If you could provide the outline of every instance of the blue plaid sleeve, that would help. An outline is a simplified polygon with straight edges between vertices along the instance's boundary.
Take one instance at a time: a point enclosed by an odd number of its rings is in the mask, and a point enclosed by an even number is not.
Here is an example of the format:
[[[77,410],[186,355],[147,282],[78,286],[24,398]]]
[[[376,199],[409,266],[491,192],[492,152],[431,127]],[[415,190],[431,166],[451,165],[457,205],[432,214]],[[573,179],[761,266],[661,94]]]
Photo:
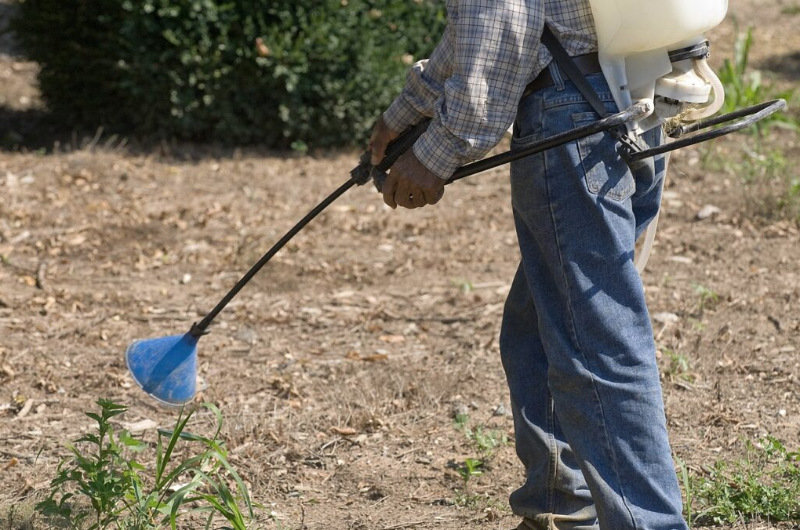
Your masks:
[[[527,83],[549,64],[550,55],[539,42],[546,17],[572,55],[596,50],[591,12],[587,0],[447,0],[448,26],[442,39],[429,60],[416,63],[409,73],[405,89],[384,114],[384,119],[393,130],[401,131],[416,123],[425,116],[433,116],[430,127],[415,144],[414,153],[426,167],[444,179],[449,178],[456,169],[467,162],[481,158],[498,143],[515,118],[518,101]]]

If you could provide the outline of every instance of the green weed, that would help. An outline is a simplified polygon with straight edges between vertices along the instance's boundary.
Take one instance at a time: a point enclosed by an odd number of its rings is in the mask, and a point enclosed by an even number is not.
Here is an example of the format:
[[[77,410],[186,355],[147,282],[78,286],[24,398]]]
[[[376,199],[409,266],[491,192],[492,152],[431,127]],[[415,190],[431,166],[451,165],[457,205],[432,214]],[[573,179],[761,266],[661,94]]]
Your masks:
[[[461,463],[453,466],[464,482],[464,490],[461,495],[466,499],[473,497],[469,492],[469,482],[472,477],[483,475],[487,462],[491,460],[497,448],[508,443],[507,435],[501,431],[487,428],[483,424],[473,428],[469,426],[469,416],[465,413],[460,413],[455,415],[455,426],[457,430],[462,431],[469,442],[480,455],[475,458],[467,458]]]
[[[730,112],[762,103],[769,100],[780,98],[790,101],[794,95],[793,90],[778,91],[770,84],[765,82],[760,71],[751,69],[749,65],[750,53],[754,42],[752,26],[743,32],[738,32],[734,47],[734,53],[733,58],[725,59],[719,73],[719,78],[725,89],[725,101],[723,107],[724,112]],[[761,132],[761,127],[779,124],[798,130],[798,121],[780,112],[765,118],[756,124],[752,131]]]
[[[695,377],[690,370],[690,362],[687,356],[666,348],[661,351],[669,358],[669,366],[664,370],[664,374],[672,381],[681,380],[689,382],[693,382]]]
[[[684,513],[687,524],[691,528],[693,524],[693,519],[694,515],[692,510],[693,506],[693,489],[691,479],[688,468],[684,461],[676,457],[676,460],[680,469],[680,477],[684,492]]]
[[[698,305],[698,313],[701,314],[707,309],[713,309],[716,305],[719,299],[718,294],[709,288],[699,284],[693,284],[693,289],[699,298]]]
[[[684,484],[687,501],[687,513],[699,524],[730,524],[737,521],[748,521],[759,519],[775,522],[786,521],[800,521],[800,452],[791,452],[776,438],[769,436],[757,443],[746,442],[746,457],[734,462],[717,462],[701,476],[684,476]]]
[[[469,493],[465,491],[457,491],[453,499],[453,504],[457,506],[483,512],[485,514],[490,511],[496,513],[510,513],[510,509],[505,502],[490,494],[484,493],[480,494],[474,493]]]
[[[483,471],[484,462],[478,459],[471,458],[467,458],[461,465],[457,467],[457,471],[464,481],[465,485],[467,484],[471,477],[482,475]]]
[[[793,216],[800,212],[800,197],[794,183],[798,180],[796,172],[791,172],[783,151],[766,148],[765,131],[775,125],[795,131],[800,130],[800,120],[785,112],[778,112],[765,118],[749,129],[753,134],[747,139],[739,157],[734,157],[716,152],[709,147],[704,158],[704,166],[728,172],[737,176],[742,182],[748,209],[759,215],[773,216],[775,212]],[[722,110],[727,113],[779,98],[792,102],[795,98],[794,89],[780,90],[764,78],[760,71],[751,68],[749,59],[754,43],[753,27],[748,27],[747,31],[737,31],[733,57],[725,59],[718,75],[725,89],[725,102]]]
[[[474,285],[470,280],[466,279],[459,279],[457,280],[452,280],[451,283],[458,288],[461,292],[465,294],[470,293],[474,291]]]
[[[767,152],[755,151],[746,150],[738,168],[740,177],[744,183],[750,185],[758,182],[773,181],[782,177],[788,164],[784,154],[778,150],[771,150]]]
[[[219,516],[226,520],[229,528],[243,530],[254,514],[246,487],[227,459],[227,452],[218,437],[222,426],[222,415],[214,405],[203,404],[216,418],[216,433],[210,438],[186,432],[185,427],[195,411],[181,412],[173,430],[159,430],[155,446],[155,468],[152,473],[136,458],[152,448],[150,444],[135,438],[126,431],[115,432],[111,419],[125,412],[126,407],[101,398],[98,402],[100,413],[89,412],[85,414],[97,422],[97,431],[84,435],[69,446],[72,458],[61,463],[56,476],[51,482],[49,496],[35,507],[46,520],[75,529],[144,529],[169,527],[175,529],[179,517],[190,514],[201,515],[208,529]],[[200,453],[181,461],[174,459],[177,446],[181,441],[199,444]],[[242,513],[240,503],[245,504],[247,516]]]
[[[454,420],[456,429],[463,430],[467,429],[467,427],[469,420],[469,414],[459,412],[455,415]]]
[[[480,453],[484,459],[488,459],[492,457],[495,449],[508,444],[508,437],[504,431],[492,429],[488,429],[483,425],[472,428],[468,425],[470,417],[466,414],[457,414],[455,418],[456,428],[464,433],[467,438]]]

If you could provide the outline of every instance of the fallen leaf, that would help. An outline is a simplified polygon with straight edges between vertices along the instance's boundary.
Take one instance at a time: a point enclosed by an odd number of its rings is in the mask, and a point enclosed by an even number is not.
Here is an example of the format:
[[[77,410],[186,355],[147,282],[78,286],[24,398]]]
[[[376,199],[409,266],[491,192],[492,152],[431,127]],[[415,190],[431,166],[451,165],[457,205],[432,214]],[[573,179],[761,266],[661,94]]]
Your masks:
[[[697,220],[704,220],[720,213],[721,213],[721,209],[713,205],[705,205],[696,215]]]
[[[145,419],[140,421],[131,423],[124,423],[122,424],[125,429],[131,433],[137,433],[157,428],[158,424],[153,420],[149,419]]]
[[[356,435],[357,431],[350,427],[330,427],[330,431],[336,434],[343,436],[349,436]]]
[[[653,314],[653,319],[658,322],[664,324],[671,324],[675,323],[679,321],[679,316],[673,313],[665,312],[662,312]]]
[[[34,400],[31,398],[26,401],[22,408],[17,414],[17,418],[24,418],[30,411],[32,407]]]

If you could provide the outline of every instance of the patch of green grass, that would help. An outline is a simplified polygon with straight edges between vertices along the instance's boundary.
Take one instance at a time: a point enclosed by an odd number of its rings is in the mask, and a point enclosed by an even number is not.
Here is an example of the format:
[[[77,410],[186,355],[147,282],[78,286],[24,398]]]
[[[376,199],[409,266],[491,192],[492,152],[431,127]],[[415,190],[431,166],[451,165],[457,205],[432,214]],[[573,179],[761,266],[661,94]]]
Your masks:
[[[749,63],[750,53],[754,43],[753,30],[752,26],[745,31],[738,32],[734,47],[734,54],[732,58],[726,58],[719,72],[719,78],[725,89],[725,101],[722,109],[725,113],[759,104],[769,100],[781,98],[790,101],[794,96],[794,90],[779,91],[765,81],[761,72],[751,68]],[[795,119],[784,113],[779,112],[765,118],[756,124],[751,130],[759,133],[764,126],[780,124],[797,130],[799,124]]]
[[[703,159],[704,167],[724,171],[736,176],[740,180],[749,212],[762,217],[780,217],[800,218],[800,176],[787,160],[782,150],[770,146],[775,138],[769,129],[779,127],[795,132],[800,131],[800,120],[794,115],[784,111],[770,115],[747,129],[751,134],[745,137],[744,144],[737,157],[714,149],[715,142],[708,143]],[[794,89],[780,90],[758,70],[751,67],[750,62],[751,52],[755,44],[754,31],[751,26],[744,31],[738,31],[732,57],[725,59],[718,73],[725,90],[725,102],[721,112],[727,113],[776,99],[785,99],[791,105],[796,98]]]
[[[712,467],[703,469],[703,474],[698,476],[683,472],[687,519],[700,525],[711,524],[729,524],[739,521],[765,520],[773,522],[800,522],[800,452],[788,450],[777,438],[769,436],[757,442],[746,441],[744,458],[731,462],[718,461]]]
[[[202,405],[216,416],[217,430],[211,438],[184,431],[195,410],[181,412],[173,430],[159,430],[155,446],[133,437],[128,431],[116,432],[110,420],[126,412],[126,407],[101,398],[97,403],[101,411],[85,413],[97,423],[97,431],[85,434],[68,447],[73,456],[60,464],[56,477],[52,479],[48,497],[35,507],[49,528],[56,526],[75,529],[135,529],[176,528],[178,519],[191,514],[204,519],[206,528],[211,528],[219,518],[226,520],[227,528],[245,530],[254,513],[246,487],[227,459],[227,451],[218,437],[222,427],[222,415],[214,405]],[[178,444],[193,444],[200,449],[195,455],[182,460],[175,458]],[[150,469],[140,462],[139,456],[155,449],[155,467]]]

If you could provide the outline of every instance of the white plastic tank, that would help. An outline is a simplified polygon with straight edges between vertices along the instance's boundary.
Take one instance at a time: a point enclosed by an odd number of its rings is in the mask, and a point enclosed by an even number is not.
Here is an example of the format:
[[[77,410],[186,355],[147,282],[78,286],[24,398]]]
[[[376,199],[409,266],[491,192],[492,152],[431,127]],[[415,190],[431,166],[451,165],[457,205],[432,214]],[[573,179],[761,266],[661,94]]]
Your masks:
[[[620,108],[628,108],[635,101],[645,98],[652,98],[656,79],[670,73],[672,68],[667,52],[696,43],[703,39],[703,33],[717,26],[727,14],[728,0],[589,0],[596,25],[600,62],[611,89]]]
[[[598,36],[598,43],[601,51],[610,55],[623,56],[678,45],[715,27],[723,20],[727,12],[728,0],[590,0]]]

